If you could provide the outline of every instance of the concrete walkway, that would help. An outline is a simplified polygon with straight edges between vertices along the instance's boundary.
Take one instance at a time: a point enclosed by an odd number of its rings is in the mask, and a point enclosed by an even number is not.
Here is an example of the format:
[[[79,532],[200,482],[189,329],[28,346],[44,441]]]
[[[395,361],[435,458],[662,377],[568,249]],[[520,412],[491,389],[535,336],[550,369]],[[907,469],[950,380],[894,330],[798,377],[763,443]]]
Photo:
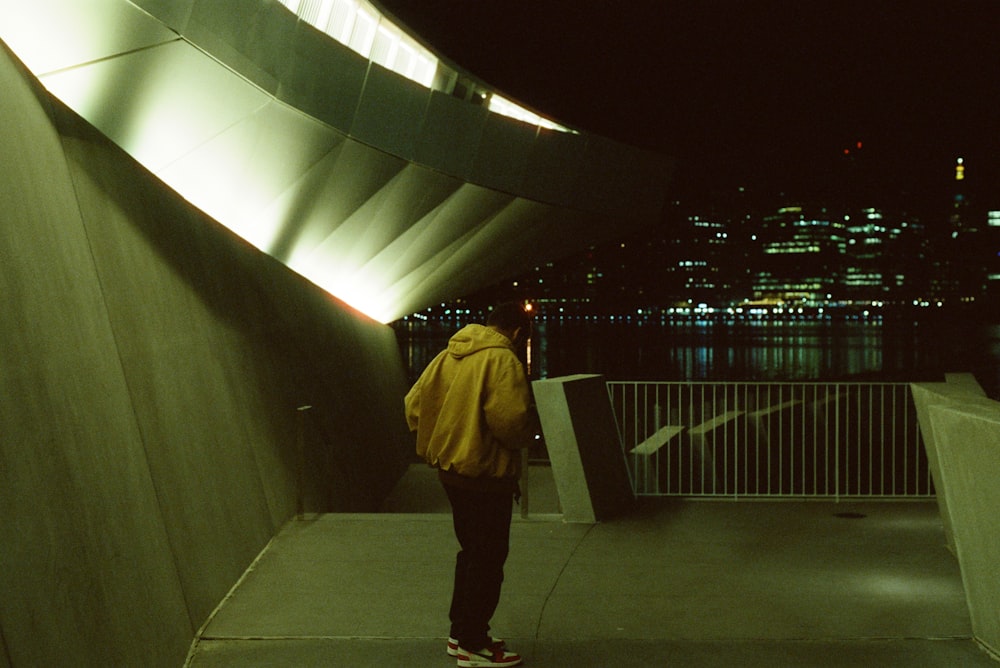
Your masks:
[[[532,503],[538,514],[515,519],[502,601],[494,620],[494,631],[525,657],[525,665],[551,667],[668,666],[795,666],[998,666],[974,643],[957,562],[944,546],[943,531],[934,502],[829,503],[825,502],[711,502],[647,499],[625,518],[590,526],[562,523],[550,481],[533,467]],[[189,660],[194,668],[273,666],[454,666],[444,650],[455,543],[444,497],[431,474],[415,467],[388,501],[389,509],[419,511],[364,515],[330,514],[294,520],[279,533],[207,625]]]

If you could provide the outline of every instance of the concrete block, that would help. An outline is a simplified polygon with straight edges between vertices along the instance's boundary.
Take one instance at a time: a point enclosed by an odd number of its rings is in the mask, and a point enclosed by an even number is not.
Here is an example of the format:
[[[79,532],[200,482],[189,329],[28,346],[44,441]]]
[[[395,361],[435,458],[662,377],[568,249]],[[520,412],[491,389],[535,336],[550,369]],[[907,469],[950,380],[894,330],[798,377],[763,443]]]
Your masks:
[[[576,375],[533,381],[533,389],[555,481],[565,520],[571,522],[594,522],[610,518],[628,508],[634,497],[604,378],[599,375]]]
[[[972,373],[945,373],[945,382],[950,385],[956,385],[961,387],[971,393],[982,396],[986,396],[985,392]]]
[[[931,475],[936,491],[936,498],[944,527],[946,545],[951,552],[955,553],[956,549],[954,540],[952,514],[949,507],[952,495],[948,493],[947,482],[943,474],[941,462],[941,442],[933,423],[930,419],[930,407],[934,405],[942,405],[956,408],[971,405],[980,405],[988,407],[997,403],[985,397],[977,383],[973,384],[966,382],[945,382],[943,383],[912,383],[911,389],[917,414],[919,426],[924,443]],[[949,374],[949,379],[954,380],[953,375]]]
[[[1000,579],[997,575],[1000,556],[1000,483],[1000,403],[992,401],[990,405],[978,403],[961,406],[938,403],[929,406],[928,416],[937,440],[940,466],[951,515],[955,547],[962,574],[975,639],[995,655],[1000,655]]]

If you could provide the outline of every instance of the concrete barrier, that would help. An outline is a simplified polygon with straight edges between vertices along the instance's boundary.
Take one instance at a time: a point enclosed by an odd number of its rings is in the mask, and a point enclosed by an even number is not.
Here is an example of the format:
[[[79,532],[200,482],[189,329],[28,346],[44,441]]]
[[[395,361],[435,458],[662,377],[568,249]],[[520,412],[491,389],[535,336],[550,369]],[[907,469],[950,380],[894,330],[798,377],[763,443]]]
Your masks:
[[[952,553],[956,551],[953,533],[952,516],[949,506],[950,500],[949,495],[945,493],[945,484],[941,467],[939,438],[930,419],[929,410],[930,406],[937,404],[959,407],[971,404],[981,404],[987,407],[996,404],[985,396],[980,387],[974,380],[970,383],[967,379],[961,379],[956,383],[956,374],[949,374],[949,382],[939,383],[915,383],[911,385],[919,426],[924,443],[931,475],[936,492],[936,499],[944,527],[946,546]]]
[[[952,385],[958,386],[971,393],[980,396],[986,396],[985,392],[973,374],[969,373],[945,373],[945,383]]]
[[[595,522],[612,517],[626,509],[635,500],[603,375],[576,375],[534,381],[533,390],[564,518],[568,522]]]
[[[1000,578],[996,577],[1000,560],[1000,486],[1000,402],[990,400],[960,384],[938,383],[912,385],[921,430],[928,451],[943,520],[950,544],[960,564],[975,639],[996,656],[1000,656]]]

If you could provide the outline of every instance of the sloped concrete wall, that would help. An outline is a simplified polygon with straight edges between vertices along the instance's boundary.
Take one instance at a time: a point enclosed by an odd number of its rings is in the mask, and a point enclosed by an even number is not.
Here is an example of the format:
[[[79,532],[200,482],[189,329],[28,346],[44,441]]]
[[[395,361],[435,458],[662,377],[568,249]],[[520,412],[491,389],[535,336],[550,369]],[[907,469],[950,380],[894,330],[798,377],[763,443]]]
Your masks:
[[[1000,520],[996,510],[1000,507],[1000,404],[962,386],[948,383],[929,383],[912,385],[921,428],[932,464],[938,496],[945,498],[941,510],[946,527],[950,527],[950,540],[960,565],[975,638],[995,656],[1000,656],[1000,581],[997,577],[997,568],[1000,563]]]
[[[0,633],[10,666],[180,666],[199,627],[263,547],[300,504],[313,511],[374,511],[406,467],[412,446],[401,413],[406,377],[392,330],[356,314],[200,214],[69,111],[53,103],[4,46],[0,47],[0,382]]]

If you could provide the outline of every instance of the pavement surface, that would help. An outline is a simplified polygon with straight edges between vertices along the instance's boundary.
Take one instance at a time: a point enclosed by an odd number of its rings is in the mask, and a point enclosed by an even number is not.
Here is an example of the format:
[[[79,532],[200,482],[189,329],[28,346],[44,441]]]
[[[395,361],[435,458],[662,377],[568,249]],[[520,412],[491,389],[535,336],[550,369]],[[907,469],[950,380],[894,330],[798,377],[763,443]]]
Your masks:
[[[502,600],[493,621],[493,632],[524,657],[524,665],[541,667],[656,666],[703,667],[904,666],[1000,666],[974,642],[957,560],[947,549],[935,502],[713,501],[642,499],[626,516],[592,525],[563,523],[549,469],[532,466],[527,518],[516,510]],[[325,514],[294,519],[275,537],[207,623],[187,662],[192,667],[447,666],[456,664],[444,651],[456,543],[446,500],[431,470],[415,465],[386,502],[386,512],[377,514]]]

